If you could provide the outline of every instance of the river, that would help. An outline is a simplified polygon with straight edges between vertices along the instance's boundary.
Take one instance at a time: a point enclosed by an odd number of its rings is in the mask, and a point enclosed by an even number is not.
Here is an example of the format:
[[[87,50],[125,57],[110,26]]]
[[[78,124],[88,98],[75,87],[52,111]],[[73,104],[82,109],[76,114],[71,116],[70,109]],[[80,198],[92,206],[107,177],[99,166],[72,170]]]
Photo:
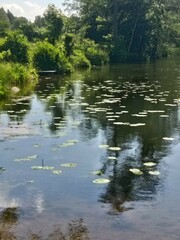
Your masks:
[[[28,96],[15,96],[11,102],[2,102],[0,110],[0,239],[31,239],[106,240],[149,240],[153,239],[164,240],[180,240],[180,193],[179,189],[180,177],[179,171],[180,167],[180,58],[161,59],[154,63],[140,64],[126,64],[106,66],[90,70],[76,71],[70,76],[41,76],[35,90]]]

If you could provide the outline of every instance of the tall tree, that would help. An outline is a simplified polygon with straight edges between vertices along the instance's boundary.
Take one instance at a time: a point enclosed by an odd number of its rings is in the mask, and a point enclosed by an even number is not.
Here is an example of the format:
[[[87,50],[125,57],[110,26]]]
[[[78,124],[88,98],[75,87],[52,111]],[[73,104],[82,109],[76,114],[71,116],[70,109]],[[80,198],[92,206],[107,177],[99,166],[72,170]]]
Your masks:
[[[10,30],[10,22],[6,13],[4,9],[2,8],[0,8],[0,37],[3,37],[8,30]]]
[[[47,30],[47,36],[49,40],[49,42],[53,44],[54,45],[56,40],[58,39],[62,32],[63,26],[63,16],[62,12],[58,9],[52,4],[49,4],[48,7],[43,16],[44,18],[45,26]]]

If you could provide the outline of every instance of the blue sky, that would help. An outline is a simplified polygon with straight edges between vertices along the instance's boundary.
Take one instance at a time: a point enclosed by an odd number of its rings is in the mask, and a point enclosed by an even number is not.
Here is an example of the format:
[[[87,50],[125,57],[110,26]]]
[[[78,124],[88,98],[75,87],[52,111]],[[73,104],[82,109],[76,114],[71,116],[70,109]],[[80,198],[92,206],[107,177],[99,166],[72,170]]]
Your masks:
[[[23,0],[1,0],[0,7],[2,7],[6,10],[8,9],[16,16],[23,16],[32,21],[34,20],[35,16],[40,15],[43,13],[49,3],[50,3],[54,4],[57,8],[61,8],[62,10],[62,2],[63,4],[64,0]]]

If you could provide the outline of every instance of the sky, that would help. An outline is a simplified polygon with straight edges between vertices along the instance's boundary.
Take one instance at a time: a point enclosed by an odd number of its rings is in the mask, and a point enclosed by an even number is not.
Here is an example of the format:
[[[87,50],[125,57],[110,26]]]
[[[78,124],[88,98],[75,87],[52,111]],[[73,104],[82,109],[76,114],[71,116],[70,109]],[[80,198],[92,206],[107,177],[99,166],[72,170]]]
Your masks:
[[[34,21],[36,15],[42,15],[45,10],[50,3],[55,5],[58,8],[63,9],[62,4],[65,1],[63,0],[23,0],[0,0],[0,7],[2,7],[6,10],[9,9],[14,15],[19,17],[20,16],[26,17],[29,20]]]

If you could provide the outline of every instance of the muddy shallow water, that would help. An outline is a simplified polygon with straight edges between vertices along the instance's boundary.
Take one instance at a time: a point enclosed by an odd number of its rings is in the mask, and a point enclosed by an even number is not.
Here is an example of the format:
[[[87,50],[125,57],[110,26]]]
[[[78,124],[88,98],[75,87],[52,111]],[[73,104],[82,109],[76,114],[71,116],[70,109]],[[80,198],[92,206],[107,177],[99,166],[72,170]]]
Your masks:
[[[146,239],[171,240],[180,239],[180,195],[179,188],[180,176],[179,172],[180,164],[180,59],[164,59],[155,63],[145,64],[113,65],[75,73],[69,77],[55,76],[49,76],[41,77],[38,85],[30,96],[18,96],[10,102],[1,104],[0,117],[0,239],[58,239],[83,240],[87,239],[96,240],[124,239],[129,240],[142,240]]]

